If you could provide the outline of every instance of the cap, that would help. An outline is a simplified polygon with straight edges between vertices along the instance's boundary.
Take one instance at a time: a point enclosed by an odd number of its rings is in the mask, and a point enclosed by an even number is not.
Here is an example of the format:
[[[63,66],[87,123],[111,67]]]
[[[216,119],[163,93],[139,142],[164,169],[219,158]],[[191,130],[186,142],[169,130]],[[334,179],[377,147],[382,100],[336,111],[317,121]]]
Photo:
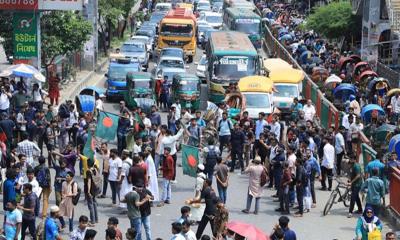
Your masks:
[[[256,156],[253,161],[256,162],[260,163],[261,161],[261,157],[260,156]]]
[[[125,149],[122,151],[122,153],[129,154],[129,150]]]
[[[50,212],[53,213],[59,212],[59,210],[60,210],[58,206],[53,206],[50,208]]]
[[[204,171],[205,167],[203,164],[199,164],[197,167],[199,170]]]

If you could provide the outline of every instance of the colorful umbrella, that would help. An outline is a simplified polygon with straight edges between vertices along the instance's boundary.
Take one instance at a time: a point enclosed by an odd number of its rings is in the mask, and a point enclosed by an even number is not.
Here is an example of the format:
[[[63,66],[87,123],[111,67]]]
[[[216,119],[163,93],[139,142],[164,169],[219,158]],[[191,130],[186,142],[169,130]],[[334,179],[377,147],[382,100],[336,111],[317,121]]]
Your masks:
[[[227,224],[227,228],[232,231],[244,237],[249,240],[269,240],[270,238],[261,230],[250,224],[245,223],[238,221],[231,221]]]
[[[9,67],[2,72],[1,71],[0,77],[9,77],[13,76],[16,77],[31,78],[35,79],[40,82],[45,82],[46,79],[44,75],[38,70],[34,67],[30,65],[24,64],[16,64],[18,65],[13,65]]]
[[[362,108],[361,115],[363,120],[368,123],[369,121],[370,123],[373,113],[375,116],[375,114],[379,116],[384,116],[385,114],[385,112],[382,107],[376,104],[368,104]]]
[[[342,81],[342,79],[336,75],[334,74],[333,74],[327,78],[324,84],[325,87],[331,89],[335,87],[335,86],[340,84]]]

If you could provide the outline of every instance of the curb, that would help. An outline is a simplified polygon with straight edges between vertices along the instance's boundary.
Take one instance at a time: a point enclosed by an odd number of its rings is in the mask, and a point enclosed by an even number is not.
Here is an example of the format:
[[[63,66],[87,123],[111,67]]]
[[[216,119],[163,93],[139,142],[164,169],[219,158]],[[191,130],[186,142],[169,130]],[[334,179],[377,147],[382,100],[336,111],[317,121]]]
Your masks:
[[[383,210],[384,216],[389,222],[392,226],[393,224],[394,229],[400,229],[400,216],[394,211],[389,207],[385,207]]]

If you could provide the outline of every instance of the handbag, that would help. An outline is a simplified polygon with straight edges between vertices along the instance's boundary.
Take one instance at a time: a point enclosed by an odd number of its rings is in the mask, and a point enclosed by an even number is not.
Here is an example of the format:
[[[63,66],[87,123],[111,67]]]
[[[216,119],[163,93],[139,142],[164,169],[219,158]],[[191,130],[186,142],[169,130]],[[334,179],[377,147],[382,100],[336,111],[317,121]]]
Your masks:
[[[368,232],[368,240],[382,240],[382,235],[381,231],[378,230],[380,229],[375,228],[372,232]]]
[[[268,176],[267,172],[265,168],[264,167],[260,177],[260,183],[261,187],[265,186],[268,181]]]

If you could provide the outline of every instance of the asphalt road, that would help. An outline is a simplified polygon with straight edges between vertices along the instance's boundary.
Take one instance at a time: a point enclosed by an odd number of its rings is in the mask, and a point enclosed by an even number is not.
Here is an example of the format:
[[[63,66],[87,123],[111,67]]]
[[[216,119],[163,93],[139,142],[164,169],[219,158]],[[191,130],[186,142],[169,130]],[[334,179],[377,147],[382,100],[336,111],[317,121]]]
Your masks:
[[[310,213],[305,214],[303,218],[295,218],[290,215],[290,226],[297,234],[298,239],[317,240],[317,239],[330,240],[334,239],[343,240],[353,239],[357,217],[347,218],[347,209],[340,203],[334,205],[329,216],[322,217],[322,209],[329,196],[329,192],[321,191],[317,190],[317,208],[312,209]],[[275,192],[266,189],[261,200],[259,215],[246,215],[240,211],[245,207],[248,182],[248,176],[235,173],[230,176],[227,200],[227,207],[230,213],[230,220],[238,220],[255,225],[266,233],[269,234],[281,215],[274,211],[278,204],[270,197]],[[163,239],[170,239],[172,235],[171,232],[171,223],[180,216],[180,209],[184,204],[185,200],[194,196],[194,189],[195,179],[182,174],[182,168],[177,167],[177,179],[178,183],[172,186],[172,197],[171,204],[160,207],[156,207],[152,208],[151,221],[152,239],[159,237]],[[121,213],[121,209],[111,207],[111,191],[108,187],[108,198],[104,199],[98,199],[99,223],[93,228],[99,232],[95,239],[104,239],[107,220],[109,217],[114,216],[118,218],[120,222],[120,228],[124,234],[130,225],[127,216]],[[81,200],[75,209],[75,226],[78,225],[77,219],[83,214],[89,216],[87,205],[81,196]],[[105,103],[106,110],[112,112],[118,110],[118,104],[114,103]],[[103,88],[105,79],[99,73],[96,85]],[[55,204],[55,197],[53,192],[50,198],[50,205]],[[192,63],[188,71],[194,73],[196,68]],[[81,177],[77,175],[76,180],[83,185]],[[204,234],[212,233],[208,225]],[[202,51],[198,51],[195,62],[199,59]],[[162,116],[164,123],[166,120],[166,114],[164,112]],[[67,232],[63,234],[63,239],[68,239]],[[389,231],[389,227],[385,225],[384,232]],[[178,164],[181,160],[181,156],[178,153]],[[320,183],[316,183],[316,189],[320,187]],[[192,226],[195,232],[198,226]],[[159,178],[159,188],[162,182]],[[154,66],[151,63],[149,70]],[[163,190],[160,188],[160,195]],[[146,237],[143,233],[142,238]],[[52,173],[54,177],[54,171]]]

